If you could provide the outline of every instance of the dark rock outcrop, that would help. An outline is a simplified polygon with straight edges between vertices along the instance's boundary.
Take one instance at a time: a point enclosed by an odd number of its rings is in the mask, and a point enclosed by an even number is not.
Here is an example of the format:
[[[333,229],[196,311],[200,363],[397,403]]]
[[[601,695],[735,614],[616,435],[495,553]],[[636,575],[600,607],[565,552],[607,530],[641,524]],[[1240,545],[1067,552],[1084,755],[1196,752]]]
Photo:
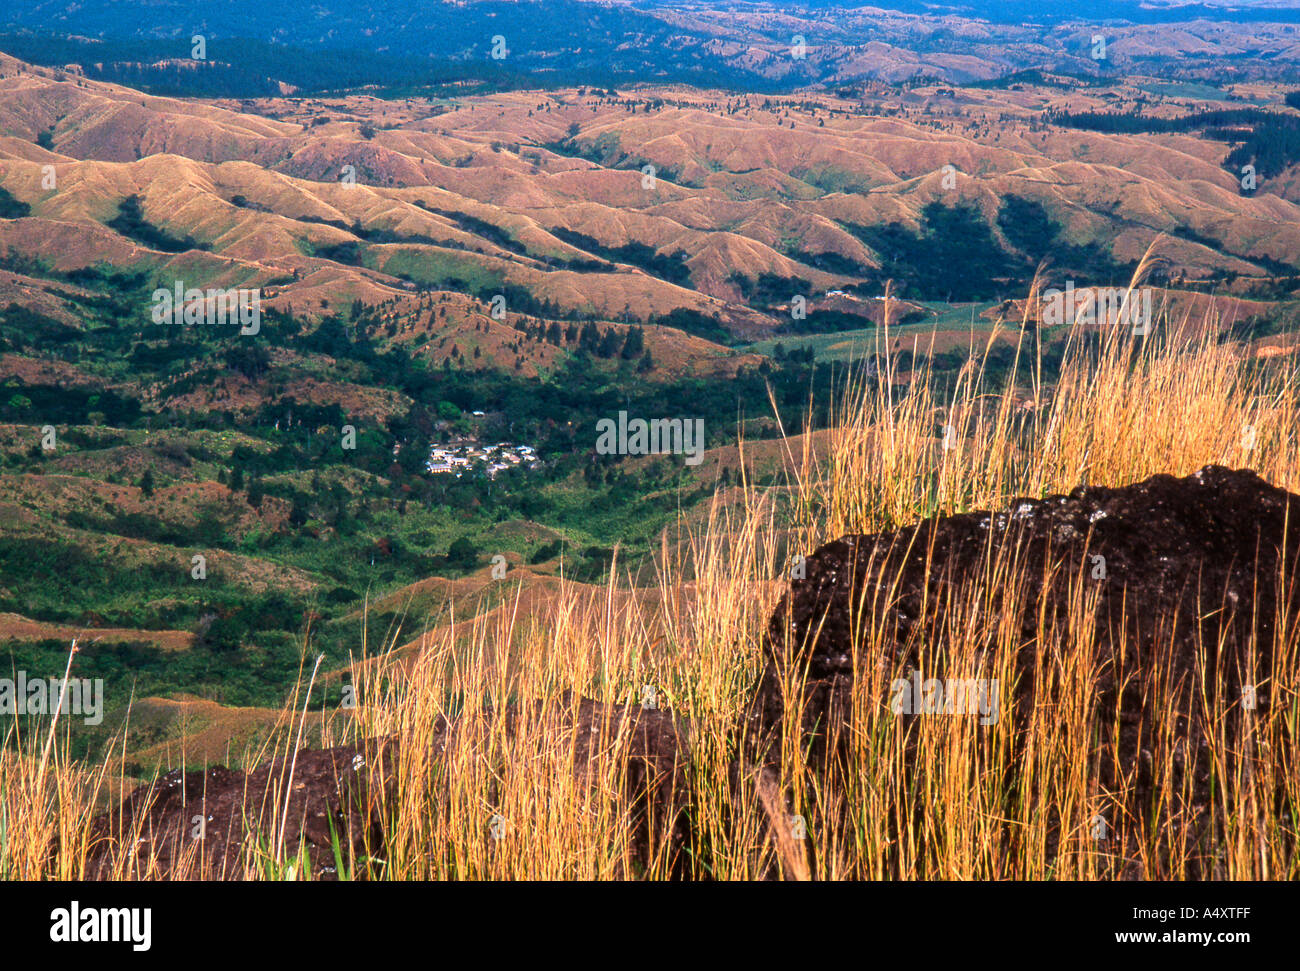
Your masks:
[[[291,859],[304,847],[315,877],[337,875],[332,839],[336,837],[345,861],[382,853],[383,837],[378,809],[383,793],[371,791],[372,762],[378,762],[378,778],[391,778],[383,762],[396,756],[395,745],[388,739],[369,744],[355,744],[320,750],[306,750],[265,763],[246,773],[218,766],[200,771],[175,770],[132,792],[118,808],[93,820],[91,830],[87,877],[241,879],[247,866],[255,871],[272,856],[277,840]]]
[[[389,737],[322,750],[306,750],[269,761],[246,773],[219,767],[190,772],[174,771],[134,791],[118,808],[92,821],[87,875],[92,878],[130,877],[240,879],[250,867],[255,872],[277,854],[291,860],[304,850],[314,878],[336,879],[340,862],[356,877],[366,876],[365,860],[384,858],[388,812],[395,790],[400,743]],[[603,785],[613,788],[627,828],[630,859],[643,866],[666,861],[668,872],[680,874],[686,862],[687,726],[669,711],[630,705],[612,705],[565,695],[545,717],[512,704],[496,720],[490,711],[436,723],[425,750],[429,792],[435,802],[449,783],[447,765],[470,758],[500,762],[521,734],[529,745],[565,762],[584,792]],[[490,790],[482,795],[489,805],[496,795]]]
[[[1171,727],[1193,747],[1185,760],[1194,802],[1209,799],[1209,770],[1203,753],[1208,727],[1195,694],[1202,685],[1221,685],[1212,703],[1224,708],[1253,706],[1253,718],[1264,718],[1270,706],[1273,635],[1280,615],[1297,615],[1294,562],[1300,550],[1300,498],[1270,485],[1251,472],[1209,466],[1183,479],[1162,474],[1122,488],[1080,487],[1069,494],[1013,501],[1006,512],[978,512],[935,518],[893,532],[843,537],[816,550],[771,619],[765,642],[766,667],[748,716],[747,730],[759,762],[775,763],[787,709],[811,755],[811,764],[821,768],[838,757],[846,769],[846,735],[854,681],[877,666],[896,673],[916,668],[918,650],[943,645],[952,605],[973,589],[981,592],[983,613],[1016,634],[1014,716],[1023,724],[1034,704],[1035,666],[1044,662],[1042,631],[1063,627],[1080,602],[1071,595],[1096,596],[1094,672],[1100,717],[1121,711],[1118,743],[1100,754],[1101,787],[1139,808],[1155,783],[1146,770],[1164,712],[1152,710],[1156,672],[1169,676],[1179,724]],[[791,670],[807,670],[802,692],[792,690]]]

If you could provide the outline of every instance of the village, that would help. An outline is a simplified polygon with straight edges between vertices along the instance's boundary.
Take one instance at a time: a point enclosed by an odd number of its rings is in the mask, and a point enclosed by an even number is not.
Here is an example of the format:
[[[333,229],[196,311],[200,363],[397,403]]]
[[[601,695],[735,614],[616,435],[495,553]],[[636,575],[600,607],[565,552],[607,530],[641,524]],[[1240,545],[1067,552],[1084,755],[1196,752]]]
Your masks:
[[[432,474],[453,474],[458,478],[482,463],[488,478],[495,478],[500,472],[519,467],[534,469],[542,466],[533,447],[502,442],[492,445],[483,445],[471,438],[440,446],[432,446],[426,468]]]

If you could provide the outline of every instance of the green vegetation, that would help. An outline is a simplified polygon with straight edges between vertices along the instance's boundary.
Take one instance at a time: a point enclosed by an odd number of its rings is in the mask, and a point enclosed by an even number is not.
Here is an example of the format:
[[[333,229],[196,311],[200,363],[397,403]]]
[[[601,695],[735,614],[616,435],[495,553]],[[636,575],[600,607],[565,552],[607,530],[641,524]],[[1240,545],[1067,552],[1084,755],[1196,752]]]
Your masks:
[[[1080,279],[1102,283],[1129,279],[1136,264],[1116,262],[1105,247],[1095,241],[1081,244],[1071,241],[1038,201],[1010,195],[1003,200],[992,226],[975,207],[931,202],[922,211],[920,223],[916,230],[898,222],[874,226],[848,224],[844,227],[874,249],[882,266],[855,290],[880,294],[886,281],[892,281],[897,295],[908,299],[952,302],[989,301],[1026,293],[1041,260],[1050,253],[1055,267]],[[995,225],[1003,239],[994,234]]]
[[[0,186],[0,218],[12,219],[26,217],[32,211],[29,205],[16,199],[4,188]]]
[[[686,253],[680,252],[665,254],[657,252],[653,247],[634,241],[615,247],[604,246],[592,237],[562,228],[552,230],[552,235],[574,246],[612,261],[638,266],[651,274],[669,282],[685,286],[690,286],[690,271],[685,262]]]
[[[134,194],[123,199],[119,206],[117,215],[106,224],[109,228],[150,248],[172,253],[181,252],[194,249],[209,249],[188,234],[184,237],[175,237],[164,229],[148,221],[144,215],[139,196]]]
[[[846,227],[871,247],[881,259],[880,277],[894,280],[900,296],[965,301],[997,298],[1004,284],[1019,282],[1015,264],[993,237],[988,225],[976,209],[964,206],[948,207],[934,201],[924,208],[920,227],[914,231],[897,222],[884,226],[850,225]]]
[[[249,340],[226,328],[176,330],[148,320],[148,279],[99,271],[80,277],[95,290],[76,328],[15,304],[0,313],[6,352],[32,352],[77,367],[85,382],[0,379],[0,422],[20,425],[19,437],[0,448],[0,475],[73,475],[100,489],[81,498],[43,499],[30,507],[32,521],[0,533],[0,610],[53,624],[192,632],[196,645],[179,653],[139,644],[97,645],[77,662],[81,677],[106,677],[110,710],[135,695],[189,692],[227,704],[279,706],[305,646],[341,666],[361,641],[361,604],[432,576],[462,577],[502,552],[547,571],[563,567],[570,578],[599,583],[615,559],[634,570],[681,510],[708,501],[718,484],[669,455],[652,462],[595,453],[596,421],[618,414],[704,417],[708,448],[735,441],[736,420],[770,415],[769,387],[788,421],[801,422],[813,391],[822,421],[832,375],[799,358],[721,378],[644,379],[653,366],[642,329],[518,319],[521,339],[550,341],[565,350],[554,372],[532,380],[499,370],[437,367],[389,340],[380,311],[359,306],[316,323],[264,308],[261,337]],[[464,436],[533,446],[541,467],[434,475],[424,468],[430,445]],[[392,393],[398,402],[383,418],[295,397],[289,384],[303,379]],[[420,610],[400,608],[370,617],[371,637],[413,636],[443,615],[434,603]],[[14,641],[0,646],[3,663],[53,671],[66,644]],[[244,411],[191,403],[222,381],[258,382],[260,401]],[[661,321],[699,333],[726,336],[717,320],[681,311]],[[135,203],[123,205],[123,221],[136,237],[151,231]],[[191,557],[206,556],[206,579],[191,576]],[[57,448],[41,448],[42,427],[57,429]],[[145,385],[156,388],[161,409],[143,407]],[[751,422],[747,438],[776,434],[773,426]],[[340,445],[346,424],[356,429],[355,449]],[[34,265],[26,268],[55,280],[67,278]]]
[[[1197,112],[1175,118],[1155,117],[1134,113],[1049,113],[1045,120],[1053,124],[1092,131],[1138,133],[1199,132],[1205,138],[1235,145],[1223,159],[1223,165],[1237,177],[1243,165],[1254,164],[1258,178],[1272,178],[1300,160],[1300,116],[1252,108]],[[1294,108],[1293,95],[1287,95],[1287,104]]]

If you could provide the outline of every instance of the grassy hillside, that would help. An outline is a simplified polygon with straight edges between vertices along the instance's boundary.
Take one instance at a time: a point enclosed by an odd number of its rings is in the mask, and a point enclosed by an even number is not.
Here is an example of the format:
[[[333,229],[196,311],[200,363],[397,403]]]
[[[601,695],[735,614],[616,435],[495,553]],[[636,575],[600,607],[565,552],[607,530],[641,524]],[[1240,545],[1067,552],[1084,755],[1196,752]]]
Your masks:
[[[1030,727],[1041,746],[1076,755],[1036,766],[1001,761],[996,747],[984,763],[957,722],[925,728],[923,742],[936,753],[910,785],[880,784],[903,776],[889,721],[863,708],[861,776],[792,792],[812,839],[798,849],[764,839],[764,799],[754,787],[730,788],[731,730],[757,675],[760,633],[786,579],[790,555],[846,533],[878,531],[937,513],[1004,507],[1013,498],[1069,491],[1086,475],[1091,484],[1127,483],[1159,471],[1182,475],[1209,463],[1251,468],[1283,488],[1300,488],[1294,433],[1298,404],[1288,371],[1205,337],[1187,343],[1168,333],[1152,341],[1111,340],[1096,351],[1072,342],[1054,390],[1038,389],[1038,408],[1025,408],[1019,394],[968,369],[943,396],[919,379],[897,394],[886,384],[853,384],[839,400],[823,447],[787,440],[790,463],[778,489],[748,485],[726,499],[719,493],[704,520],[681,524],[686,543],[665,550],[638,597],[616,582],[602,588],[558,585],[522,610],[524,587],[505,585],[493,612],[446,617],[412,648],[379,633],[404,602],[421,611],[473,592],[436,582],[375,599],[349,616],[377,622],[343,675],[359,694],[355,708],[328,699],[311,702],[309,736],[326,742],[396,731],[418,753],[442,712],[453,715],[509,699],[536,698],[538,718],[564,708],[569,690],[604,701],[636,700],[652,684],[664,704],[692,721],[692,873],[724,879],[751,878],[775,865],[794,877],[811,866],[831,878],[1104,878],[1141,859],[1148,877],[1178,878],[1198,848],[1177,843],[1166,827],[1142,831],[1116,852],[1085,837],[1095,791],[1073,765],[1087,763],[1087,685],[1062,672],[1060,710]],[[415,763],[401,765],[386,859],[350,861],[376,878],[625,877],[622,842],[584,824],[583,795],[566,784],[543,732],[514,749],[489,808],[510,823],[504,843],[485,842],[475,755],[446,768],[453,788],[435,792]],[[112,759],[88,776],[75,763],[41,758],[38,738],[0,754],[8,834],[3,864],[7,875],[79,874],[86,846],[64,843],[50,864],[44,854],[55,830],[74,831],[123,768]],[[1282,704],[1256,729],[1275,754],[1276,777],[1227,779],[1215,819],[1220,864],[1228,877],[1295,878],[1300,862],[1293,829],[1258,800],[1258,787],[1278,783],[1296,800],[1293,740]],[[851,820],[851,840],[830,839],[838,792],[846,785],[877,794]],[[290,744],[307,695],[297,693],[275,729],[261,735],[252,757]],[[1049,805],[1066,815],[1067,838],[1049,856],[1040,837],[1048,824],[1035,807]],[[1298,657],[1288,633],[1275,654],[1275,683],[1291,683]],[[291,858],[264,858],[250,844],[248,865],[253,876],[284,875]],[[987,796],[996,813],[947,813],[942,807],[965,805],[969,785]],[[889,839],[903,819],[918,820],[925,835],[913,841]],[[799,752],[787,752],[781,772],[803,779]],[[320,687],[312,671],[298,674],[299,692]],[[60,816],[50,821],[42,807],[57,794]],[[1071,635],[1062,629],[1059,648],[1069,657]],[[489,727],[504,709],[483,707]],[[1161,797],[1178,807],[1179,793],[1166,790]],[[193,751],[212,754],[193,734]],[[645,877],[663,876],[653,861]]]

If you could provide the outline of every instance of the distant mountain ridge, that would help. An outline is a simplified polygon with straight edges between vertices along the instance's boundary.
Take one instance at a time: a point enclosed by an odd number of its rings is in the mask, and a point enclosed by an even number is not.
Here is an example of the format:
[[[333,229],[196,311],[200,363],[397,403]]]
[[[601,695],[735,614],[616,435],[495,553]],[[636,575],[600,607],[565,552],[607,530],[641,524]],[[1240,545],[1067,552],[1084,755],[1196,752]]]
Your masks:
[[[128,12],[112,1],[12,0],[0,16],[0,48],[41,65],[81,64],[92,76],[171,95],[252,97],[280,93],[277,83],[312,92],[373,86],[395,95],[453,84],[475,84],[493,88],[588,84],[677,83],[751,91],[776,91],[872,79],[896,82],[925,78],[963,83],[1035,68],[1107,75],[1139,68],[1145,73],[1184,78],[1213,74],[1219,79],[1294,78],[1300,55],[1300,5],[1148,5],[1125,0],[1103,0],[1086,8],[1059,0],[936,5],[897,1],[876,7],[808,0],[794,5],[738,2],[609,4],[586,0],[472,0],[466,3],[426,5],[414,12],[399,0],[380,0],[364,5],[324,5],[296,0],[273,6],[242,0],[163,0]],[[178,72],[174,62],[190,60],[194,36],[204,38],[206,71]],[[154,62],[168,62],[166,69],[143,70]]]

